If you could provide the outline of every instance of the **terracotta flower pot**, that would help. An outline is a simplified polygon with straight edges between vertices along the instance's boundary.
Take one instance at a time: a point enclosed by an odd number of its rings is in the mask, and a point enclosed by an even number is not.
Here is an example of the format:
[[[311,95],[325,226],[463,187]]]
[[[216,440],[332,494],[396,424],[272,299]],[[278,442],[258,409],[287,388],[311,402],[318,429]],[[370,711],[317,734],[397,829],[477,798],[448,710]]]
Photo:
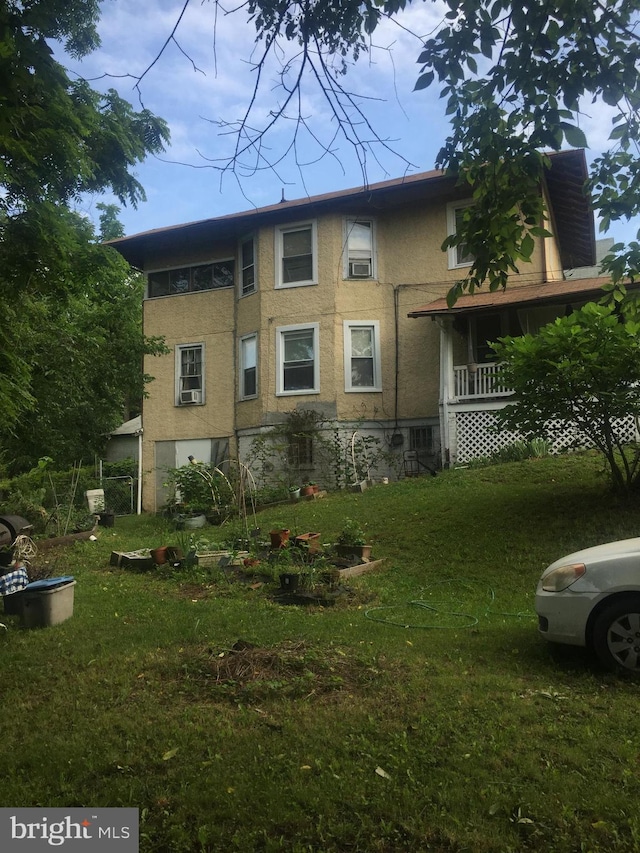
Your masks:
[[[307,533],[296,536],[295,541],[296,545],[307,548],[310,553],[317,553],[320,549],[320,533],[313,533]]]
[[[168,562],[167,552],[169,548],[166,546],[160,546],[160,547],[153,549],[150,551],[152,559],[156,565],[163,565]]]
[[[269,534],[271,542],[271,547],[275,549],[284,547],[289,539],[290,533],[290,529],[282,529],[278,530],[272,530]]]

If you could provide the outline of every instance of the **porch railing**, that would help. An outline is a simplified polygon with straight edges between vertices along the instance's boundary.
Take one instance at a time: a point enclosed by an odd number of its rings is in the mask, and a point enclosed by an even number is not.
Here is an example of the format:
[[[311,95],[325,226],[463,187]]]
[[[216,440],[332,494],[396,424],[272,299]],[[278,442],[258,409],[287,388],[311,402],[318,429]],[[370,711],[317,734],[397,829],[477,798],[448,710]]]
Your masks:
[[[474,365],[471,369],[468,365],[454,366],[454,396],[455,400],[491,398],[512,395],[512,390],[496,382],[495,377],[502,365],[496,363]]]

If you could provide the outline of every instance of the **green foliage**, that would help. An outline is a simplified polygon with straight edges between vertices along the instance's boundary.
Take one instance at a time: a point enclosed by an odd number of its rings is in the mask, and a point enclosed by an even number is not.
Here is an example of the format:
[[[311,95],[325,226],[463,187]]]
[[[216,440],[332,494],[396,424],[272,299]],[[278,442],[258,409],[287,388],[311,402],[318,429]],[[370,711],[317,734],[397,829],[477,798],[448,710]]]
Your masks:
[[[620,0],[601,8],[586,0],[547,7],[531,0],[516,4],[495,0],[480,2],[464,3],[464,14],[452,14],[448,23],[423,45],[421,73],[439,81],[453,130],[438,158],[438,165],[457,173],[476,201],[458,235],[447,243],[466,246],[476,258],[467,277],[455,292],[471,291],[487,282],[491,290],[506,286],[510,273],[519,271],[519,263],[530,259],[534,237],[542,236],[543,202],[539,189],[548,161],[541,151],[589,145],[580,126],[580,100],[590,96],[620,109],[613,119],[612,150],[594,164],[590,185],[604,227],[617,218],[634,216],[640,209],[637,153],[630,153],[637,134],[640,79],[637,73],[640,45],[629,26],[636,4]]]
[[[514,461],[520,461],[530,458],[540,458],[549,454],[550,444],[548,440],[541,438],[535,438],[528,441],[516,441],[504,446],[499,450],[492,454],[488,461],[492,463],[504,463]]]
[[[122,421],[124,412],[140,406],[146,384],[152,379],[141,372],[142,357],[167,351],[159,338],[145,338],[142,332],[142,299],[144,286],[142,276],[133,273],[118,253],[95,243],[92,226],[76,214],[60,211],[59,219],[69,226],[70,241],[59,247],[61,252],[68,252],[65,270],[52,275],[53,293],[31,293],[23,291],[14,295],[9,317],[17,317],[16,326],[4,325],[0,335],[11,348],[11,359],[16,370],[3,371],[0,377],[0,409],[5,415],[0,423],[0,440],[7,467],[12,474],[31,469],[43,453],[54,457],[59,465],[71,464],[78,459],[88,459],[103,452],[107,434]],[[15,387],[20,386],[27,397],[21,403]],[[0,254],[9,247],[0,240]]]
[[[168,473],[167,485],[174,491],[174,498],[170,505],[174,505],[179,511],[209,513],[213,511],[222,512],[225,517],[230,513],[235,497],[230,480],[216,467],[197,462],[176,468],[170,469]]]
[[[572,425],[604,455],[614,486],[626,492],[639,484],[640,446],[626,443],[620,437],[620,422],[632,417],[637,423],[640,415],[640,324],[635,320],[618,315],[612,307],[590,303],[572,314],[542,328],[538,334],[504,339],[494,346],[498,358],[503,364],[499,381],[514,389],[517,401],[498,412],[501,426],[531,440],[551,435]]]
[[[126,398],[141,399],[140,361],[146,348],[157,349],[158,341],[143,343],[139,315],[140,285],[115,253],[95,245],[91,225],[68,209],[84,194],[110,190],[123,203],[137,204],[145,195],[132,170],[148,154],[162,151],[169,137],[165,123],[145,109],[137,112],[112,89],[103,94],[92,90],[86,81],[70,79],[64,67],[56,61],[47,40],[57,40],[74,56],[83,56],[99,44],[96,28],[100,4],[94,0],[35,0],[29,3],[0,4],[0,191],[0,310],[3,320],[0,333],[2,444],[12,460],[17,450],[22,459],[12,463],[13,470],[26,470],[44,451],[71,462],[81,446],[83,453],[95,452],[100,432],[108,431],[121,415]],[[102,228],[111,235],[116,227],[115,205],[106,205],[103,211]],[[64,432],[79,432],[73,449],[65,439]],[[28,427],[20,420],[26,411],[32,413]],[[20,434],[9,448],[13,427]]]
[[[398,465],[398,456],[385,449],[380,439],[357,429],[361,425],[356,421],[352,430],[336,429],[320,414],[312,410],[294,410],[286,415],[285,421],[272,427],[254,439],[247,457],[247,463],[260,482],[260,489],[269,484],[282,491],[284,499],[288,489],[306,484],[319,484],[326,488],[339,489],[369,477],[380,464],[391,466]],[[312,444],[312,464],[301,463],[296,453],[297,442],[308,440]]]
[[[89,514],[84,491],[99,488],[99,482],[92,468],[75,468],[71,470],[53,470],[50,466],[51,460],[43,457],[33,469],[12,479],[0,481],[0,512],[8,514],[16,514],[25,518],[31,523],[35,534],[60,535],[76,529],[81,530],[89,529],[93,526],[94,518]]]
[[[364,531],[358,522],[350,518],[346,518],[344,525],[336,540],[337,544],[345,546],[353,546],[360,547],[366,544],[366,539]]]
[[[138,475],[138,461],[130,457],[129,458],[110,462],[104,462],[102,468],[103,477],[131,477],[136,478]]]

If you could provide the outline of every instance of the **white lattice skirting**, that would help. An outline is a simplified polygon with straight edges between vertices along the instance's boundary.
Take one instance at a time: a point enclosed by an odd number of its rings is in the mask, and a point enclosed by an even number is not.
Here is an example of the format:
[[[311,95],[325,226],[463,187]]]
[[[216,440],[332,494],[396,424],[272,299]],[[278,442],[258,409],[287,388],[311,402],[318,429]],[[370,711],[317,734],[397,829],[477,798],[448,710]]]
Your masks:
[[[465,463],[481,457],[489,457],[521,438],[518,434],[496,429],[496,418],[494,413],[489,411],[456,412],[455,422],[457,441],[457,450],[456,459],[457,463]],[[550,452],[556,454],[571,448],[586,448],[592,446],[590,441],[572,424],[564,424],[560,421],[550,421],[549,427]],[[616,421],[615,427],[618,435],[624,443],[635,441],[639,438],[634,418],[630,417]]]

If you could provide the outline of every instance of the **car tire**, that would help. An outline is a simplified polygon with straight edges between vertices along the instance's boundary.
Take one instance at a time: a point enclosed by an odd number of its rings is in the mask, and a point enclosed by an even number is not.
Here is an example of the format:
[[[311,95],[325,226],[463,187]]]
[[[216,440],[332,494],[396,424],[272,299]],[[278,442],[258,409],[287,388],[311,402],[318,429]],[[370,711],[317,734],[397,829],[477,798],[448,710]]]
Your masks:
[[[592,643],[595,654],[604,667],[611,671],[631,675],[640,676],[640,596],[627,596],[616,600],[604,608],[597,616],[593,626]]]

